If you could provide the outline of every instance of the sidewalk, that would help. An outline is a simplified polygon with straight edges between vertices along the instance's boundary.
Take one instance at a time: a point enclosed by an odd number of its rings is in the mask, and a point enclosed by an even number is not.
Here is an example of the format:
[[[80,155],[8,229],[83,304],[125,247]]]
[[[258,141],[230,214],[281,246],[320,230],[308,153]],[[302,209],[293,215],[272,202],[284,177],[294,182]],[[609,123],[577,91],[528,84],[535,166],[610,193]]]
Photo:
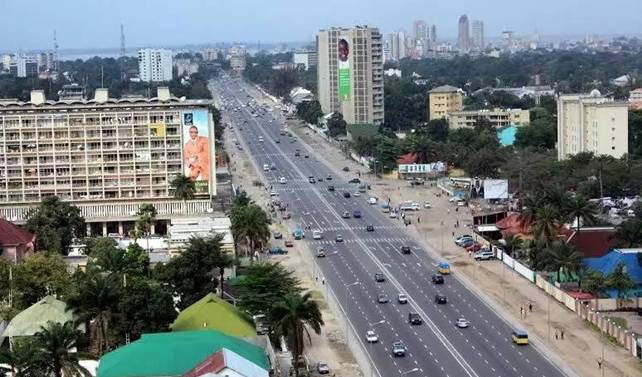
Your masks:
[[[536,286],[506,267],[498,261],[474,262],[464,250],[454,245],[452,236],[472,232],[465,225],[471,223],[472,219],[467,208],[461,207],[456,212],[456,205],[448,202],[448,197],[436,197],[437,188],[428,186],[410,186],[407,182],[390,179],[378,179],[368,174],[361,174],[362,180],[368,181],[372,187],[372,194],[382,199],[391,198],[393,205],[402,200],[412,200],[422,203],[426,200],[432,204],[432,209],[424,209],[408,216],[412,221],[412,228],[417,232],[417,236],[453,265],[455,273],[463,274],[481,291],[491,298],[502,308],[516,318],[525,329],[543,341],[550,350],[566,362],[581,376],[594,377],[602,377],[602,370],[598,369],[598,360],[602,354],[602,343],[599,333],[591,329],[574,313],[552,299]],[[306,127],[296,126],[293,122],[289,122],[290,129],[294,132],[314,150],[325,150],[331,153],[324,153],[323,158],[338,169],[348,166],[351,172],[341,174],[347,178],[354,178],[356,171],[367,172],[366,168],[347,158],[335,147],[328,144]],[[604,347],[604,376],[623,377],[642,376],[642,364],[630,355],[621,347],[607,343]],[[520,307],[528,308],[529,303],[533,305],[533,312],[520,319]],[[564,339],[555,339],[555,329],[564,329]],[[548,321],[547,310],[550,306],[550,322]],[[455,228],[455,224],[458,219],[460,224],[459,228]]]

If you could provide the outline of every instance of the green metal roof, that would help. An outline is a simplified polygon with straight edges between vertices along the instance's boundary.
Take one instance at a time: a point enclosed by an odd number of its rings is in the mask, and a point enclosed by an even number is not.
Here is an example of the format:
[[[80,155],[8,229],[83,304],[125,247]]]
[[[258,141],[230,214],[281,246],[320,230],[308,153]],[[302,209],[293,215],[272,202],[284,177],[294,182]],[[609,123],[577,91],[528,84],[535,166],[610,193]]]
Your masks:
[[[181,312],[170,328],[174,331],[201,330],[217,330],[229,335],[239,337],[252,337],[256,336],[256,332],[252,324],[248,322],[234,306],[218,297],[214,294],[210,293]]]
[[[73,320],[73,316],[71,311],[67,311],[67,307],[66,303],[57,299],[53,296],[47,296],[42,299],[18,314],[11,320],[3,335],[7,337],[32,336],[41,331],[41,327],[46,326],[48,322],[63,323]]]
[[[208,357],[224,348],[232,351],[262,368],[268,370],[268,362],[264,350],[260,347],[231,336],[226,335],[218,331],[184,331],[166,333],[144,334],[141,339],[106,354],[101,358],[97,372],[97,377],[168,377],[179,376],[189,371]]]

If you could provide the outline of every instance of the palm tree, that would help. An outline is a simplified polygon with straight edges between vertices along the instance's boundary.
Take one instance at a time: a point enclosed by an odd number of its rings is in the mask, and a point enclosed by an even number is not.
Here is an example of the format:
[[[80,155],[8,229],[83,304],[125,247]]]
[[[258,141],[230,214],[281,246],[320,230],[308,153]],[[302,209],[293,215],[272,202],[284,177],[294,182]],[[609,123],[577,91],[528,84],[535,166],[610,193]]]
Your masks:
[[[544,206],[544,202],[541,196],[531,194],[527,194],[521,201],[521,211],[519,217],[522,226],[529,226],[535,221],[536,213],[538,210]]]
[[[606,282],[607,287],[614,289],[618,292],[618,299],[623,299],[627,298],[630,290],[635,288],[635,284],[625,269],[625,263],[619,263],[611,274],[607,275]]]
[[[595,222],[598,211],[595,205],[584,198],[579,196],[574,196],[566,199],[563,205],[563,211],[569,221],[575,221],[577,225],[575,229],[579,232],[583,224],[592,224]]]
[[[298,363],[299,357],[303,354],[305,336],[311,342],[310,334],[307,327],[312,329],[316,334],[320,334],[322,325],[324,324],[318,304],[310,299],[310,292],[303,295],[297,294],[289,294],[284,297],[282,301],[275,303],[271,311],[270,316],[276,335],[281,336],[285,338],[292,353],[295,363]],[[298,368],[295,368],[295,375],[298,376]]]
[[[262,246],[269,240],[270,234],[269,226],[271,222],[266,212],[256,204],[251,203],[245,206],[237,206],[232,209],[230,216],[232,224],[232,232],[235,239],[249,246],[250,258],[253,258],[253,254],[257,246]]]
[[[150,253],[149,240],[151,233],[151,228],[154,224],[157,215],[157,211],[153,204],[145,203],[140,206],[138,211],[136,215],[137,216],[136,225],[136,232],[139,236],[141,234],[146,237],[147,245],[147,252]]]
[[[616,232],[614,237],[616,242],[617,246],[627,248],[633,248],[642,246],[642,221],[637,219],[630,219],[622,223],[616,228]]]
[[[34,345],[40,357],[42,370],[44,376],[67,377],[91,377],[91,373],[79,364],[79,353],[76,351],[78,338],[83,335],[76,329],[73,322],[59,323],[49,322],[46,327],[42,327],[41,331],[35,334],[33,339]]]
[[[561,241],[555,241],[549,248],[545,249],[545,263],[547,270],[556,272],[557,281],[560,281],[560,275],[563,273],[570,279],[577,275],[582,267],[583,256],[576,248]]]
[[[213,258],[215,267],[218,268],[219,275],[220,295],[221,298],[224,298],[224,274],[225,268],[233,267],[235,263],[235,259],[226,252],[220,249],[215,250]]]
[[[114,275],[108,275],[97,273],[90,275],[86,275],[81,278],[78,290],[75,295],[71,296],[68,301],[68,305],[81,322],[85,324],[90,334],[90,345],[94,355],[99,356],[103,354],[112,344],[111,333],[110,328],[114,315],[117,311],[116,306],[120,297],[120,291],[117,279]]]
[[[560,225],[560,213],[557,207],[548,204],[538,209],[535,214],[535,218],[532,224],[532,232],[536,239],[544,241],[545,246],[549,246],[552,241],[557,237]]]
[[[517,258],[516,253],[516,252],[521,251],[524,245],[524,243],[522,239],[521,238],[514,235],[508,235],[503,238],[505,239],[504,240],[505,248],[508,254],[514,258]]]
[[[186,201],[194,199],[196,190],[195,182],[189,177],[185,175],[180,174],[173,179],[170,184],[174,192],[174,197],[179,199],[183,201],[184,211],[186,211]]]
[[[606,280],[605,276],[599,271],[594,270],[590,270],[582,277],[581,284],[581,288],[594,295],[595,299],[595,305],[594,309],[597,310],[598,309],[597,302],[598,298],[606,294],[607,287]]]
[[[32,376],[37,377],[42,369],[42,359],[41,355],[35,347],[33,338],[25,338],[12,340],[10,349],[0,349],[0,375],[28,377]]]

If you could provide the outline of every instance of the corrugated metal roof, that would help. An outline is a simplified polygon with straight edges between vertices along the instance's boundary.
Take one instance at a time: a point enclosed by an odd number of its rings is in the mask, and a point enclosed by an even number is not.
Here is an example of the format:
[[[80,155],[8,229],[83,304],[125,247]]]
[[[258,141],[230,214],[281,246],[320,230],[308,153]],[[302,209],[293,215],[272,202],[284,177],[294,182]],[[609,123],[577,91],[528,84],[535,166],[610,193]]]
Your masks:
[[[72,312],[67,310],[67,304],[57,299],[53,296],[46,296],[41,300],[21,312],[12,319],[3,335],[7,337],[27,336],[31,336],[41,331],[41,327],[45,326],[50,321],[58,323],[64,323],[73,320]]]

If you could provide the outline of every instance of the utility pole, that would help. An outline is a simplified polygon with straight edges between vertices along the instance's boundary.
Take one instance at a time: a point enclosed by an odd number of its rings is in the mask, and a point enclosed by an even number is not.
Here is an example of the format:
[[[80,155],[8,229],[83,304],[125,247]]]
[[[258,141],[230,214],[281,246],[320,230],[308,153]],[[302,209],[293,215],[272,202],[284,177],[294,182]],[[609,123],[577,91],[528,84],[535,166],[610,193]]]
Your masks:
[[[120,56],[123,57],[126,55],[125,40],[124,25],[122,24],[120,24]]]

